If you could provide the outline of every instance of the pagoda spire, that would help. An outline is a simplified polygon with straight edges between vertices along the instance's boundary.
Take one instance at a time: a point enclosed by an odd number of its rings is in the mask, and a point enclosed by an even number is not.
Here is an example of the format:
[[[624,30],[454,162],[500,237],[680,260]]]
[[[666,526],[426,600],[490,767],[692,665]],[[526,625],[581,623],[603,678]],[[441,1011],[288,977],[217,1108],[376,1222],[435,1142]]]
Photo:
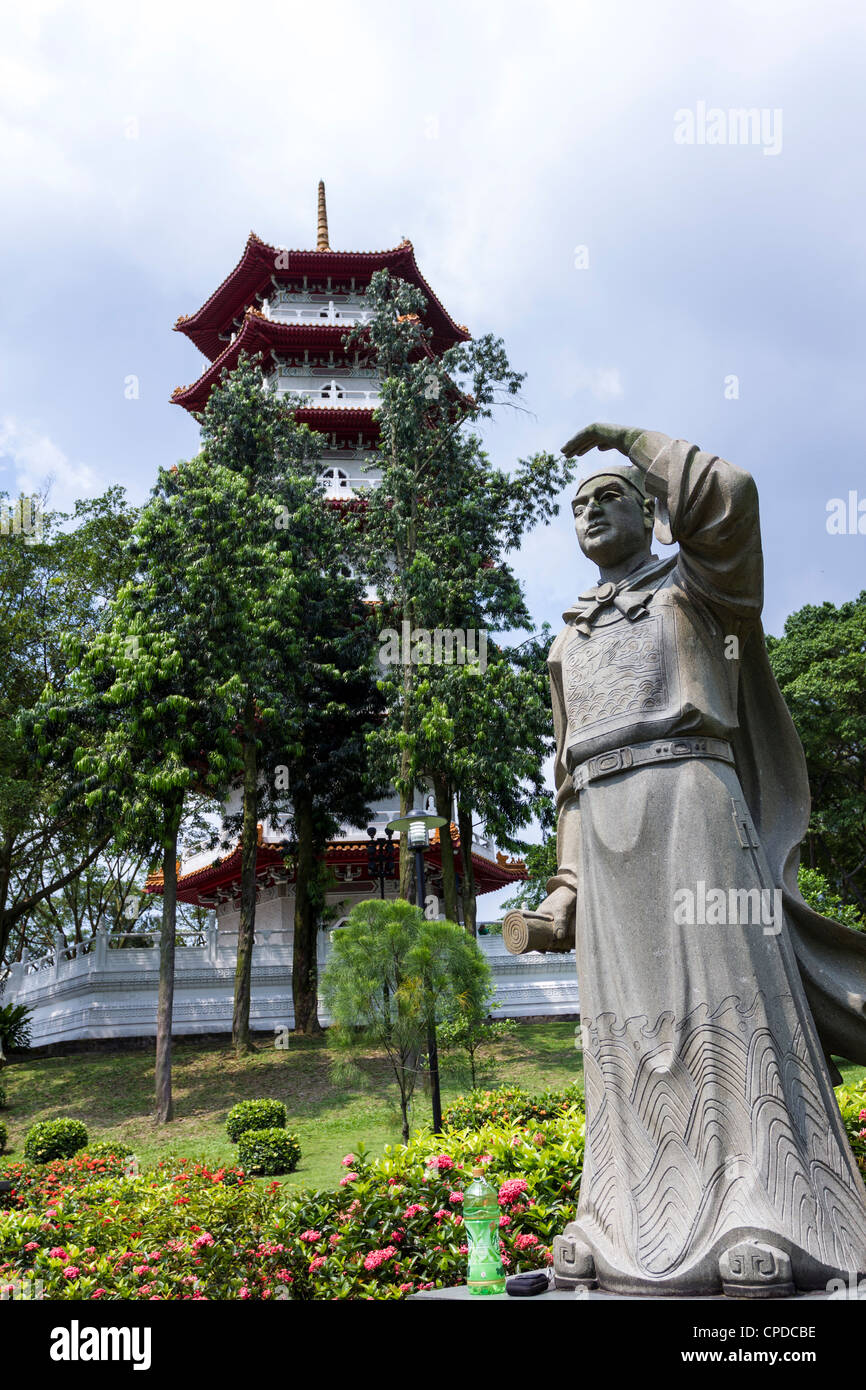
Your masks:
[[[324,182],[320,180],[318,186],[317,251],[329,251],[328,225]]]

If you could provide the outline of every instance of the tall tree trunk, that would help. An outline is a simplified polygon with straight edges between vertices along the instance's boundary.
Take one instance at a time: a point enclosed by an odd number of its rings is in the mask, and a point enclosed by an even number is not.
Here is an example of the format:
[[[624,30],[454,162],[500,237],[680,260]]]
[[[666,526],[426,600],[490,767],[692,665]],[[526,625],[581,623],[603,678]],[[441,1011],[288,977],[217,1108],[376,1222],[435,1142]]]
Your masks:
[[[317,940],[319,917],[316,884],[318,865],[315,842],[312,798],[307,788],[294,792],[293,801],[297,846],[292,980],[294,1014],[294,1031],[309,1036],[323,1033],[317,1015]]]
[[[156,1038],[155,1085],[155,1119],[158,1124],[168,1123],[173,1117],[172,1078],[172,1032],[176,934],[177,886],[177,846],[182,807],[182,802],[169,808],[166,819],[166,833],[163,843],[163,889],[162,918],[159,942],[159,981]]]
[[[462,871],[462,896],[464,927],[473,937],[477,936],[477,912],[474,871],[471,855],[472,835],[472,809],[458,798],[458,825],[460,840]]]
[[[402,742],[397,787],[399,797],[400,817],[405,817],[411,809],[414,796],[414,786],[411,776],[411,706],[414,684],[412,665],[408,658],[410,653],[403,649],[402,654],[402,725],[401,730]],[[399,843],[399,897],[407,901],[413,901],[414,871],[413,855],[409,848],[407,835],[402,832]],[[412,617],[411,605],[406,601],[402,613],[401,641],[405,647],[405,635],[407,631],[411,633]],[[414,898],[417,902],[417,892]]]
[[[432,780],[435,798],[436,814],[446,820],[446,825],[440,828],[441,869],[444,901],[444,911],[446,919],[454,922],[458,922],[456,873],[453,844],[450,828],[451,824],[452,800],[451,790],[446,778],[440,775],[434,775]]]
[[[243,812],[241,846],[241,893],[232,1032],[232,1041],[237,1053],[254,1051],[250,1034],[250,1015],[252,960],[255,924],[256,894],[258,783],[258,767],[254,712],[253,707],[248,707],[243,740]]]

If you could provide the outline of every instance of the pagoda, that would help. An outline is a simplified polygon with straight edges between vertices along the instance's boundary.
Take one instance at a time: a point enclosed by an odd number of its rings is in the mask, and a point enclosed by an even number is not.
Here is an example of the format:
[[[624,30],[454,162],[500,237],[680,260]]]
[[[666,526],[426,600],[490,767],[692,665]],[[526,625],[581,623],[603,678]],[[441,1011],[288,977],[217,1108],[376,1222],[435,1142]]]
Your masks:
[[[296,398],[295,418],[324,436],[326,443],[320,461],[323,497],[348,504],[358,499],[360,489],[376,486],[381,476],[374,464],[378,428],[374,414],[380,399],[377,375],[356,349],[344,346],[346,331],[369,320],[364,294],[375,271],[384,270],[418,287],[427,299],[423,322],[431,331],[428,350],[436,354],[470,337],[467,327],[454,321],[420,273],[411,241],[404,239],[395,249],[369,252],[331,250],[324,184],[319,184],[316,250],[289,250],[266,243],[251,232],[238,264],[195,314],[181,316],[175,325],[202,353],[209,363],[194,384],[175,389],[170,400],[197,415],[224,371],[234,369],[241,353],[260,354],[267,383],[289,403]],[[400,812],[396,794],[375,804],[369,827],[349,827],[328,845],[326,859],[337,884],[327,900],[339,921],[359,898],[398,895],[398,855],[389,853],[381,831]],[[290,942],[294,915],[293,872],[285,862],[289,846],[278,826],[259,826],[256,929]],[[240,845],[218,859],[210,852],[195,856],[179,867],[178,899],[216,910],[220,934],[237,931],[240,887]],[[486,839],[473,840],[471,851],[478,896],[527,877],[524,864],[497,852]],[[437,831],[425,856],[429,891],[441,898],[441,848]],[[161,892],[160,873],[148,879],[147,891]],[[459,849],[459,833],[454,823],[449,828],[455,850]],[[229,800],[227,812],[238,810],[240,791]],[[382,849],[371,850],[374,835]]]

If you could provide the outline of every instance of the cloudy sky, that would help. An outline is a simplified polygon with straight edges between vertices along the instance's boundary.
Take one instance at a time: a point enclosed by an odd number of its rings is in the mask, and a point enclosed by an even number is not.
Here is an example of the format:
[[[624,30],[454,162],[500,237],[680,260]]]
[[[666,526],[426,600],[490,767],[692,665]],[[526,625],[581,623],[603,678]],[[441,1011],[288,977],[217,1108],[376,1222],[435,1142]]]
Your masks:
[[[387,248],[410,236],[423,272],[458,322],[503,336],[514,365],[527,373],[523,413],[505,413],[488,433],[493,458],[504,467],[539,448],[555,448],[593,418],[639,424],[698,442],[753,472],[760,487],[767,566],[766,627],[778,633],[787,614],[808,602],[846,600],[866,584],[866,535],[828,535],[829,499],[866,494],[862,434],[864,294],[862,157],[866,12],[853,0],[715,0],[533,0],[331,3],[97,3],[30,0],[3,8],[0,54],[0,165],[3,310],[0,328],[0,489],[31,488],[50,475],[58,505],[122,482],[135,502],[145,499],[158,467],[195,451],[197,427],[168,395],[200,374],[203,358],[172,326],[178,314],[195,310],[236,263],[249,230],[290,248],[314,246],[316,180],[327,183],[332,246],[345,249]],[[567,511],[516,556],[534,616],[554,622],[592,575],[576,548]],[[762,111],[764,124],[746,144],[728,111]],[[138,378],[139,399],[127,399],[124,383]]]

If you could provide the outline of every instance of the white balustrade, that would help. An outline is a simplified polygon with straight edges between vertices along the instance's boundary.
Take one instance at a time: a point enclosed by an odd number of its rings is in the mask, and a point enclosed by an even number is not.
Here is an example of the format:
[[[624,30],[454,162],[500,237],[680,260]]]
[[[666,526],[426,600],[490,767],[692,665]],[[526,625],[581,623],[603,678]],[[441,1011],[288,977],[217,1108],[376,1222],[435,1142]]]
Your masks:
[[[62,946],[36,960],[23,958],[8,968],[4,1000],[32,1006],[32,1046],[86,1039],[155,1036],[159,970],[158,930],[121,933],[98,932],[89,941]],[[210,927],[202,931],[180,930],[175,956],[174,1034],[231,1033],[238,930]],[[509,955],[500,935],[481,935],[477,941],[489,962],[499,1007],[494,1012],[496,1017],[554,1016],[579,1012],[574,953]],[[293,1026],[292,983],[292,928],[263,927],[255,933],[252,971],[251,1022],[255,1030],[268,1031]],[[324,968],[331,949],[330,932],[318,933],[317,952],[320,973]],[[324,1024],[330,1020],[320,1000],[319,1015]]]

